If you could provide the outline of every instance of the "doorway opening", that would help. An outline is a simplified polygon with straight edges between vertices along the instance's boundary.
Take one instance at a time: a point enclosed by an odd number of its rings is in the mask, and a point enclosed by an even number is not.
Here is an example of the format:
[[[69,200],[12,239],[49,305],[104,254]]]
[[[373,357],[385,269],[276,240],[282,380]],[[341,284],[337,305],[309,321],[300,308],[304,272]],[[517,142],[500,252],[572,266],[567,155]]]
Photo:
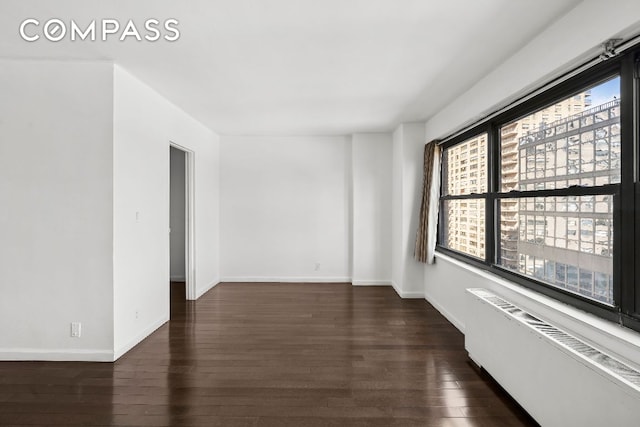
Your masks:
[[[169,187],[170,191],[169,198],[169,235],[170,257],[170,289],[171,301],[186,300],[195,300],[194,254],[193,187],[193,152],[171,143],[169,149]]]

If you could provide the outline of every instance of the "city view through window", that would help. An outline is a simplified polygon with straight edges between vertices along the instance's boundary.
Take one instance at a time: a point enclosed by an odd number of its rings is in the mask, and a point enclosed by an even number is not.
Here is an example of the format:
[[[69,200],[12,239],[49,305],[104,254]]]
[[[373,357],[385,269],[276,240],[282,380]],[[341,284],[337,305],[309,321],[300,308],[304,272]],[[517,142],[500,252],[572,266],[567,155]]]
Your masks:
[[[594,187],[620,182],[620,85],[618,76],[500,127],[500,175],[499,188],[501,192],[566,189],[573,186]],[[537,196],[515,198],[499,198],[496,207],[497,223],[498,264],[504,268],[607,304],[613,305],[613,194]],[[443,155],[443,195],[473,195],[463,199],[446,200],[443,206],[445,232],[443,246],[481,259],[485,257],[485,198],[480,196],[487,191],[488,135],[484,133],[448,148]]]

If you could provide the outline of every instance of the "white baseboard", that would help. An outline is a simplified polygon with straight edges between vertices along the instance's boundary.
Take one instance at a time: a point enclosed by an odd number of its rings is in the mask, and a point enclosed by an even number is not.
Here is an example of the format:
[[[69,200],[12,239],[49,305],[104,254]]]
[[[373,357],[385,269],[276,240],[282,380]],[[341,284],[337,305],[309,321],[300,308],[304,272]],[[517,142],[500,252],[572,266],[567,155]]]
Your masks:
[[[398,295],[400,297],[404,299],[421,299],[425,298],[424,294],[421,292],[408,292],[400,290],[398,285],[393,281],[391,281],[391,285],[394,289]]]
[[[351,282],[353,286],[392,286],[392,282],[389,280],[352,280]]]
[[[75,361],[98,362],[113,362],[113,351],[109,350],[79,349],[42,349],[21,348],[15,349],[0,350],[0,361]]]
[[[170,276],[170,281],[183,282],[187,281],[186,280],[185,276]]]
[[[424,293],[422,292],[410,292],[404,291],[399,295],[404,299],[424,299]]]
[[[124,345],[122,346],[113,353],[111,361],[116,361],[122,356],[150,335],[163,325],[170,319],[168,315],[160,319],[155,322],[141,332]]]
[[[196,300],[198,299],[207,292],[216,286],[219,282],[217,280],[206,286],[196,290]]]
[[[391,284],[393,288],[397,294],[398,296],[402,298],[401,291],[399,288],[399,287],[392,279]]]
[[[442,305],[436,302],[434,298],[431,297],[427,294],[425,294],[425,298],[427,302],[428,302],[441,314],[461,332],[464,334],[465,330],[464,323],[462,322],[449,311],[445,309]]]
[[[272,277],[266,276],[254,277],[256,276],[248,277],[242,277],[232,276],[230,277],[223,277],[220,282],[249,282],[253,283],[260,282],[266,282],[270,283],[275,282],[298,283],[350,283],[352,278],[346,277],[333,277],[317,276],[295,277]]]

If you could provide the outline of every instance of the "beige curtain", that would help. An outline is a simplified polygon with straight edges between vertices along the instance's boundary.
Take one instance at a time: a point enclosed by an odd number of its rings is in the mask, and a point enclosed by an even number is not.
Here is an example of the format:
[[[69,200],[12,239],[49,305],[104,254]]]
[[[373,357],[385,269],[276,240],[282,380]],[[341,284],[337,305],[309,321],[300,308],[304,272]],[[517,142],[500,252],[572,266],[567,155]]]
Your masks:
[[[441,150],[436,141],[431,141],[424,146],[423,187],[421,205],[414,254],[415,259],[420,262],[429,264],[433,263],[436,243],[440,188],[440,174]]]

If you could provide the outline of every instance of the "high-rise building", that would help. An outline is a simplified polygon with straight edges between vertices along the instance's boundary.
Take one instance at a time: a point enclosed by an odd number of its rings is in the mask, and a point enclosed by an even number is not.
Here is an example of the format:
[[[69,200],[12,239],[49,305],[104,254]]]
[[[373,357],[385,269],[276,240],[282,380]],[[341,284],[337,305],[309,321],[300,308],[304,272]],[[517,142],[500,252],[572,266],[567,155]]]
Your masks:
[[[545,129],[551,121],[559,121],[566,117],[580,113],[591,105],[591,96],[590,91],[585,91],[567,99],[558,102],[553,105],[521,118],[506,125],[501,128],[500,142],[501,156],[501,191],[505,192],[524,189],[518,186],[521,178],[519,174],[519,156],[521,139],[526,135],[534,134],[540,129]],[[518,250],[518,199],[504,199],[500,205],[500,230],[501,236],[500,257],[503,267],[510,269],[519,269]]]
[[[502,174],[501,185],[502,191],[518,190],[519,144],[521,137],[545,127],[550,119],[565,117],[573,113],[581,112],[590,105],[590,93],[587,91],[508,124],[502,127],[501,140]],[[443,162],[445,182],[443,191],[447,194],[461,195],[487,192],[487,164],[488,134],[482,134],[446,150]],[[446,238],[448,247],[481,258],[485,257],[485,203],[477,200],[451,200],[446,203],[445,210],[450,214],[446,216],[461,219],[448,225]],[[501,256],[506,268],[518,269],[517,247],[518,233],[518,203],[516,199],[505,200],[501,206],[500,228],[502,241]]]
[[[585,195],[580,196],[545,197],[510,199],[508,205],[515,202],[518,207],[516,212],[518,233],[517,239],[502,242],[517,254],[517,268],[511,258],[502,261],[503,266],[591,298],[608,303],[613,302],[612,285],[613,201],[611,195]],[[517,153],[519,157],[517,184],[519,190],[545,190],[575,186],[591,187],[620,182],[620,107],[619,98],[548,124],[519,138]],[[504,212],[505,218],[513,218],[513,211]]]
[[[444,191],[448,194],[454,194],[458,195],[485,192],[487,188],[487,167],[486,158],[488,139],[487,134],[483,134],[455,146],[445,152],[445,159],[443,163],[445,170],[445,176]],[[449,200],[445,208],[451,215],[461,219],[449,225],[447,238],[448,246],[462,251],[478,258],[484,258],[485,254],[485,209],[483,201],[473,199],[465,200]]]
[[[498,201],[500,266],[607,303],[612,301],[612,223],[613,201],[608,195],[522,198],[505,198]],[[587,90],[503,126],[500,135],[501,165],[500,188],[501,192],[565,188],[576,185],[591,187],[620,181],[619,99],[592,107],[591,91]],[[443,161],[444,194],[459,195],[486,192],[488,135],[483,134],[447,149]],[[445,201],[446,218],[459,218],[446,226],[446,243],[448,247],[479,258],[485,258],[485,199],[458,199]]]

